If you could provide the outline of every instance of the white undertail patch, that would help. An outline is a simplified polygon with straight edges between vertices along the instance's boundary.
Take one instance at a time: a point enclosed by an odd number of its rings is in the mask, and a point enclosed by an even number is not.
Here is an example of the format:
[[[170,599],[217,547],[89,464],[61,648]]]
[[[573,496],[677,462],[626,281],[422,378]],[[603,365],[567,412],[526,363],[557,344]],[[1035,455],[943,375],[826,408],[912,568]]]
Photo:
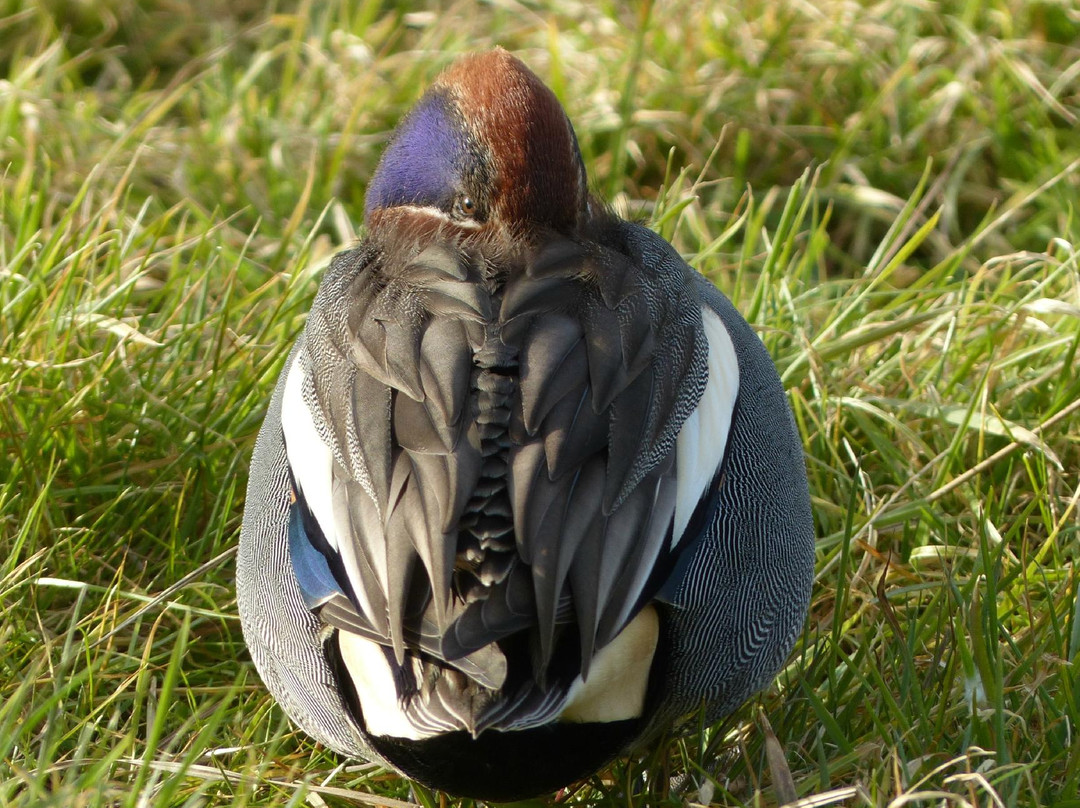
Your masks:
[[[372,735],[420,740],[435,734],[421,732],[409,719],[401,706],[393,672],[384,648],[378,644],[346,631],[338,631],[338,641],[342,660],[355,688],[363,715],[363,719],[367,732]]]
[[[730,335],[718,315],[709,308],[703,307],[702,314],[703,325],[708,345],[708,381],[698,405],[682,426],[676,442],[677,488],[672,547],[680,541],[694,511],[717,473],[725,453],[733,413],[739,389],[739,371],[737,357]]]
[[[591,662],[587,681],[578,676],[569,688],[566,704],[560,715],[560,720],[574,723],[611,722],[640,717],[643,712],[649,677],[659,636],[659,618],[654,607],[647,604],[612,641],[599,650]]]

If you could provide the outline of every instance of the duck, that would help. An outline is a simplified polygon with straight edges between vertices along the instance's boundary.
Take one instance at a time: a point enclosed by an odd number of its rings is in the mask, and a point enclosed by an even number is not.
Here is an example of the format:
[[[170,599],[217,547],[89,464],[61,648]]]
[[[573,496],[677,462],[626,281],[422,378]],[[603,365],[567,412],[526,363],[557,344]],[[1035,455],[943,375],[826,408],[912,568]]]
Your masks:
[[[299,729],[341,755],[381,763],[422,784],[458,796],[505,802],[555,792],[698,715],[717,722],[772,681],[790,654],[808,613],[814,569],[814,533],[802,443],[775,365],[760,338],[724,295],[647,226],[621,219],[591,191],[574,129],[556,96],[518,57],[499,49],[461,57],[444,71],[397,126],[366,188],[363,240],[332,258],[275,389],[253,452],[237,557],[236,596],[245,642],[264,685]]]

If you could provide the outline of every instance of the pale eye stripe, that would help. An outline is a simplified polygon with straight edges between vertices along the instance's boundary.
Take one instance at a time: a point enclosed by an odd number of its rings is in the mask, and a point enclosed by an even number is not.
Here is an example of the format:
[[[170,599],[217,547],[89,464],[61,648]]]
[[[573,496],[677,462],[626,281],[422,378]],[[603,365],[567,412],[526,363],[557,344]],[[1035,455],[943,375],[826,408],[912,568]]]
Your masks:
[[[703,325],[708,344],[708,381],[698,405],[684,423],[676,442],[677,488],[672,547],[680,541],[694,511],[716,474],[722,461],[728,438],[732,416],[739,389],[739,366],[732,340],[719,316],[706,306],[702,308]]]
[[[419,214],[431,216],[459,227],[467,229],[479,229],[483,227],[483,223],[470,219],[454,219],[441,209],[433,206],[405,205],[394,206],[396,209]]]

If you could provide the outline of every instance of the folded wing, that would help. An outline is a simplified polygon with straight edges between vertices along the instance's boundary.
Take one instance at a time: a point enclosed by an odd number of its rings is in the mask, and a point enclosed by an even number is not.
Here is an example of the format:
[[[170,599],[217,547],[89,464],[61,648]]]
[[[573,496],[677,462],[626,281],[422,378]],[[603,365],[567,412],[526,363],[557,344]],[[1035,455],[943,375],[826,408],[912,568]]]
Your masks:
[[[712,360],[700,303],[686,265],[648,268],[618,249],[557,239],[520,255],[508,256],[422,243],[386,250],[370,243],[337,257],[321,287],[306,330],[305,348],[290,366],[283,401],[283,428],[296,502],[290,522],[290,544],[304,599],[329,625],[386,649],[384,658],[410,721],[429,730],[524,727],[548,719],[563,706],[567,691],[655,593],[676,561],[690,513],[715,474],[724,447],[714,448],[705,464],[680,462],[675,444],[689,418],[695,436],[724,441],[723,430],[702,429],[708,402],[734,393],[705,393],[709,378],[724,367]]]

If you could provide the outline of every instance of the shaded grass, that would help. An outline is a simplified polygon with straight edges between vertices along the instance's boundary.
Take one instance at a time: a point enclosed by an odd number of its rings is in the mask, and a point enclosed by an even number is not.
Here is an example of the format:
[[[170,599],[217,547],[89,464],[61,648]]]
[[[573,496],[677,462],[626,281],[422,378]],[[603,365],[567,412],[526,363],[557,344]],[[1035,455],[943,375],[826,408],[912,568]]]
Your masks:
[[[293,731],[253,674],[236,619],[231,575],[249,454],[270,390],[330,256],[357,233],[366,181],[388,129],[455,53],[499,42],[517,51],[556,89],[574,120],[593,181],[626,213],[646,218],[737,302],[775,355],[805,441],[819,540],[818,580],[807,631],[780,682],[757,700],[781,740],[800,796],[854,788],[845,804],[1080,804],[1079,517],[1080,169],[1078,12],[1061,3],[826,3],[655,4],[645,13],[566,2],[543,9],[452,2],[434,13],[375,3],[196,5],[114,1],[98,5],[8,3],[0,28],[0,484],[0,803],[16,805],[307,805],[440,801],[379,768],[340,760]],[[563,801],[599,805],[682,805],[672,778],[693,798],[725,805],[775,804],[753,704],[722,724],[662,743],[590,780]]]

